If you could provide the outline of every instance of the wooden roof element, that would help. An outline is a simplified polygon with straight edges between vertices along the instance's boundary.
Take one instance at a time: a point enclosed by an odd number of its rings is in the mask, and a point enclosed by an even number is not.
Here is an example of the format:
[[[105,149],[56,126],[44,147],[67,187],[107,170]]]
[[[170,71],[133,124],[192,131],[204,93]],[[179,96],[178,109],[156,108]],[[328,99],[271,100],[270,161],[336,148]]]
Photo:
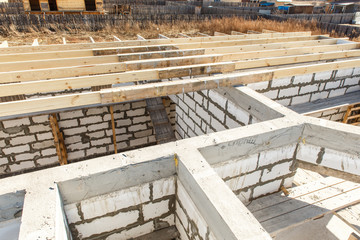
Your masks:
[[[22,114],[33,114],[45,111],[55,112],[64,109],[122,102],[214,88],[264,81],[290,76],[360,66],[360,51],[358,43],[331,38],[321,35],[313,35],[309,32],[293,32],[291,33],[268,33],[187,38],[169,38],[93,43],[50,45],[0,48],[0,97],[24,95],[26,99],[0,103],[0,119],[16,117]],[[113,88],[91,91],[95,86],[113,85]],[[118,86],[123,83],[131,86]]]

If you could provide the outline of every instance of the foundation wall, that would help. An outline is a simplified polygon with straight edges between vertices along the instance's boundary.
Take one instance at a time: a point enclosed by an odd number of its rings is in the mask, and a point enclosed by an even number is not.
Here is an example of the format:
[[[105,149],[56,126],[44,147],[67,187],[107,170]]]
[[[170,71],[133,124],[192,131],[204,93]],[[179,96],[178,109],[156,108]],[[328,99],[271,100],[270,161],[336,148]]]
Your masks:
[[[184,94],[173,95],[170,97],[176,105],[176,137],[180,139],[192,137],[242,126],[258,122],[260,121],[236,104],[214,90],[205,90],[203,91],[186,93]]]
[[[181,240],[198,239],[210,239],[208,240],[216,239],[209,227],[206,221],[199,211],[195,204],[183,186],[180,181],[177,181],[177,192],[175,221],[177,229],[179,232]]]
[[[348,69],[345,69],[330,71],[316,73],[290,77],[286,78],[278,79],[266,82],[261,82],[247,85],[249,87],[276,101],[285,106],[290,106],[308,102],[312,102],[320,99],[324,99],[344,95],[344,94],[360,90],[360,68],[352,68]]]
[[[246,202],[260,196],[279,191],[281,186],[287,187],[291,187],[293,177],[296,171],[295,162],[296,143],[289,145],[268,150],[262,151],[258,153],[222,162],[212,165],[218,174],[238,197],[242,202]]]
[[[58,164],[58,160],[52,132],[49,121],[49,115],[41,115],[37,116],[0,121],[0,176],[23,171],[41,168]],[[89,159],[114,153],[114,148],[112,135],[111,118],[109,107],[98,107],[59,113],[57,115],[59,127],[63,134],[69,162]],[[136,102],[114,105],[114,113],[116,138],[118,151],[123,151],[135,148],[156,144],[154,132],[151,120],[146,110],[146,101],[138,101]],[[175,125],[175,106],[168,98],[165,103],[169,118],[172,124]]]
[[[70,228],[74,239],[98,239],[98,238],[110,240],[129,239],[153,232],[160,229],[175,225],[175,183],[176,179],[174,177],[165,178],[114,192],[107,194],[94,197],[75,203],[65,205],[65,210]]]

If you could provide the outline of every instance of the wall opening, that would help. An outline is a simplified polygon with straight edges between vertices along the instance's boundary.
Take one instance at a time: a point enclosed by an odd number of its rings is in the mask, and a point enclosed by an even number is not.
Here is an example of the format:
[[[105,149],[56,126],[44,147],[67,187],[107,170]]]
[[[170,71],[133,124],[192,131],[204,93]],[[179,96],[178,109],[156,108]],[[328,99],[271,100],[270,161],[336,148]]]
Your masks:
[[[95,0],[85,0],[86,11],[96,11],[96,4]]]
[[[50,11],[57,11],[58,9],[56,0],[48,0],[49,4]]]
[[[41,11],[39,0],[29,0],[31,11]]]

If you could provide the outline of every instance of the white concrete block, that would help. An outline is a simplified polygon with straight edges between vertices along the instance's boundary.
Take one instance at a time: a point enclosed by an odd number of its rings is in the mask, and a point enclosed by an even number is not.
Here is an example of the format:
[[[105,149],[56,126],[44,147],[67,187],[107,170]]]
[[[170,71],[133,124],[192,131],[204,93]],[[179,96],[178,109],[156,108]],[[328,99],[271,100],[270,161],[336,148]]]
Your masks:
[[[122,111],[126,111],[126,110],[130,109],[130,103],[125,103],[127,104],[123,104],[113,105],[113,108],[114,112]]]
[[[189,239],[188,235],[187,235],[185,230],[183,226],[179,221],[181,221],[177,219],[179,218],[176,218],[176,227],[179,232],[180,238],[182,240],[189,240]]]
[[[331,70],[332,71],[320,72],[315,74],[314,79],[316,81],[329,80],[331,78],[333,71]]]
[[[198,92],[194,92],[194,101],[200,105],[202,105],[203,99],[202,94],[201,96]]]
[[[91,108],[86,111],[86,115],[100,115],[104,113],[105,112],[109,112],[108,108],[106,107],[99,107],[95,108]]]
[[[316,101],[316,100],[328,98],[329,92],[325,91],[321,91],[323,92],[316,93],[312,93],[311,95],[310,102]]]
[[[230,101],[228,103],[227,110],[230,114],[234,116],[236,120],[241,122],[245,124],[248,124],[249,118],[249,113],[245,110],[239,106]]]
[[[76,206],[76,203],[71,203],[73,204],[68,204],[64,206],[64,210],[66,214],[66,218],[67,218],[69,224],[81,221],[81,219],[78,213],[78,210]]]
[[[135,132],[134,134],[135,138],[140,138],[149,136],[153,134],[153,130],[151,129],[146,129],[148,130],[144,130],[139,132]]]
[[[140,108],[145,108],[147,106],[146,101],[143,100],[141,101],[132,102],[131,104],[131,108],[133,109]]]
[[[299,94],[304,94],[312,92],[314,92],[318,91],[319,85],[320,84],[312,84],[314,85],[309,85],[301,86],[300,89]]]
[[[44,123],[49,121],[49,115],[42,115],[38,116],[33,116],[32,118],[33,122],[38,123]]]
[[[135,211],[121,212],[114,216],[109,216],[98,219],[95,219],[95,220],[88,223],[84,223],[76,226],[77,231],[81,234],[83,238],[89,237],[93,235],[98,234],[105,232],[108,232],[125,227],[130,224],[131,224],[135,223],[138,219],[139,215],[139,211],[137,210],[133,210]]]
[[[103,130],[102,130],[95,132],[87,133],[87,136],[91,138],[89,139],[98,139],[104,137],[105,137],[105,131]]]
[[[105,146],[103,147],[97,147],[99,148],[94,147],[89,149],[86,149],[86,156],[94,155],[103,154],[107,152],[107,147]]]
[[[281,89],[279,91],[278,97],[280,98],[292,96],[296,96],[298,95],[299,87],[291,87],[293,88]]]
[[[151,121],[150,117],[148,116],[138,116],[140,117],[135,117],[132,119],[132,123],[134,124],[143,123],[150,121]]]
[[[248,203],[249,200],[251,196],[251,189],[249,189],[245,192],[246,191],[241,191],[237,196],[241,202],[245,204]]]
[[[161,198],[165,196],[174,195],[175,193],[175,178],[174,176],[172,177],[158,180],[153,182],[153,199],[155,200],[159,198]]]
[[[281,180],[278,180],[271,182],[264,185],[258,186],[253,190],[253,198],[256,198],[260,196],[276,192],[279,190],[281,182]]]
[[[143,210],[144,220],[146,221],[160,216],[169,212],[169,200],[163,200],[163,201],[155,203],[149,203],[142,206]]]
[[[102,117],[100,116],[92,116],[90,117],[81,118],[80,120],[80,124],[82,125],[86,125],[91,124],[98,123],[102,122]]]
[[[283,185],[285,188],[289,188],[292,187],[293,179],[294,181],[294,176],[292,177],[286,178],[284,181]]]
[[[67,146],[67,149],[71,151],[83,149],[88,148],[90,147],[90,143],[89,142],[85,143],[79,142],[77,143],[71,144]]]
[[[48,132],[46,133],[42,133],[36,134],[36,136],[39,141],[53,139],[53,135],[52,132]]]
[[[29,145],[22,145],[20,146],[19,146],[7,148],[2,149],[5,154],[8,155],[13,153],[17,153],[29,151],[30,149]]]
[[[355,85],[357,86],[349,87],[346,91],[346,93],[355,92],[356,91],[360,91],[360,85]]]
[[[326,148],[321,162],[320,165],[323,166],[338,170],[343,171],[360,176],[360,159],[359,157],[354,155],[341,152]]]
[[[234,191],[248,187],[256,184],[260,182],[261,174],[261,170],[258,171],[244,175],[240,177],[233,178],[225,182],[230,188],[233,192]]]
[[[344,95],[345,93],[346,88],[341,88],[339,89],[331,90],[328,97],[330,98],[333,97]]]
[[[309,83],[312,81],[313,75],[314,74],[306,74],[304,75],[299,75],[294,77],[293,84],[298,85],[296,84]]]
[[[40,156],[40,152],[36,152],[34,153],[26,153],[15,155],[15,158],[17,162],[22,161],[34,160],[35,157],[39,157]]]
[[[148,137],[145,137],[141,138],[133,140],[130,141],[130,145],[131,147],[136,146],[143,145],[148,143]]]
[[[351,76],[353,72],[353,68],[348,68],[350,69],[341,69],[337,70],[337,72],[335,76],[336,78],[340,77]]]
[[[111,235],[106,238],[106,240],[125,240],[135,238],[152,232],[155,230],[153,224],[153,222],[149,222],[142,225],[134,227],[133,228],[124,230],[119,233],[116,233]]]
[[[264,169],[263,172],[261,179],[262,182],[265,182],[275,178],[283,176],[288,174],[291,173],[290,168],[290,167],[292,164],[292,162],[284,162],[286,163],[277,164],[270,169]]]
[[[311,95],[309,94],[305,94],[307,95],[297,96],[293,97],[291,102],[291,106],[304,103],[309,102],[310,100]]]
[[[32,161],[22,161],[24,162],[19,162],[11,165],[9,166],[12,173],[13,172],[14,172],[27,169],[32,168],[36,167],[35,166],[35,163]]]
[[[144,185],[137,186],[103,195],[102,195],[87,199],[81,202],[81,208],[85,219],[90,219],[101,216],[122,209],[127,208],[131,206],[135,206],[145,202],[150,201],[150,191],[149,184],[142,184]]]
[[[176,209],[176,216],[177,216],[176,220],[181,222],[182,226],[187,230],[189,226],[188,223],[189,225],[188,219],[184,211],[179,204],[177,200],[175,205]]]
[[[109,137],[105,138],[104,138],[96,140],[91,140],[91,146],[101,146],[111,144],[111,138],[107,138]]]
[[[66,137],[64,140],[66,145],[78,142],[81,142],[81,136],[77,135],[76,136]]]
[[[7,158],[0,158],[0,165],[8,164],[9,162]]]
[[[195,124],[194,120],[188,117],[188,115],[184,114],[183,116],[183,120],[188,127],[192,130],[196,129],[195,128]],[[200,123],[201,122],[197,122],[198,126]],[[190,108],[189,111],[191,111]]]
[[[196,124],[201,125],[201,119],[193,110],[189,109],[189,116]]]
[[[359,75],[360,73],[360,67],[355,67],[353,71],[353,75]]]
[[[226,104],[227,100],[227,98],[217,92],[213,90],[209,90],[209,99],[210,99],[214,102],[218,104],[222,109],[225,109]]]
[[[209,124],[210,122],[210,116],[207,111],[208,110],[204,110],[203,107],[197,104],[196,105],[196,111],[195,111],[205,122]]]
[[[296,159],[311,163],[316,164],[316,161],[318,157],[318,155],[321,149],[322,148],[317,146],[306,144],[300,143],[296,154]]]
[[[76,127],[80,124],[78,124],[78,120],[76,119],[69,119],[71,120],[59,121],[59,127],[62,128],[67,128]]]
[[[70,136],[77,135],[82,133],[86,133],[87,132],[87,128],[85,127],[80,127],[76,128],[64,129],[63,132],[65,136]],[[66,140],[66,137],[65,138]]]
[[[179,98],[178,105],[181,109],[181,110],[187,114],[188,114],[188,109],[189,109],[187,105],[181,100]]]
[[[248,87],[256,91],[264,90],[268,88],[269,84],[269,82],[267,81],[263,81],[265,82],[260,82],[248,84],[247,87]]]
[[[235,128],[243,126],[242,125],[232,119],[227,115],[226,114],[225,121],[225,126],[229,127],[230,129]],[[245,124],[247,124],[246,122]]]
[[[221,178],[223,179],[240,175],[240,174],[254,171],[256,169],[258,160],[258,154],[255,154],[242,158],[219,163],[215,165],[213,165],[214,169]]]
[[[213,117],[211,117],[211,124],[210,124],[215,130],[216,131],[221,131],[226,130],[226,127],[216,119]]]
[[[289,106],[291,99],[292,98],[290,98],[286,99],[276,100],[276,102],[284,106]]]
[[[29,126],[29,129],[30,133],[48,132],[51,131],[51,127],[48,125],[38,124],[40,125],[35,125]]]
[[[12,138],[10,140],[10,145],[14,145],[13,146],[25,144],[36,141],[35,136],[33,135],[26,135],[28,136],[24,136]]]
[[[271,88],[278,87],[287,86],[291,84],[291,81],[292,77],[288,77],[284,78],[278,79],[273,79],[271,82]]]
[[[141,109],[131,110],[126,111],[126,113],[127,117],[130,117],[144,115],[145,113],[145,108],[139,108]]]
[[[267,91],[263,93],[262,94],[271,99],[276,99],[278,95],[279,90],[270,90],[272,91]]]
[[[60,118],[61,120],[66,119],[70,119],[74,118],[83,117],[84,115],[82,111],[83,110],[75,110],[77,111],[63,112],[59,113]]]
[[[45,141],[32,143],[31,145],[33,149],[42,149],[40,150],[47,148],[56,146],[55,145],[53,140],[47,140]]]
[[[340,86],[340,82],[342,81],[337,80],[339,81],[328,82],[326,83],[325,88],[326,90],[331,89],[338,88]]]
[[[58,163],[59,163],[59,161],[58,156],[51,156],[53,157],[48,157],[42,158],[37,160],[37,163],[42,166]]]
[[[279,148],[271,149],[266,151],[262,151],[260,154],[258,166],[260,166],[258,167],[270,165],[282,160],[286,159],[290,159],[293,157],[296,146],[296,144],[290,144],[292,145],[283,146]]]
[[[224,115],[224,110],[219,108],[210,102],[209,103],[208,111],[214,115],[220,122],[224,122],[225,114]]]
[[[14,119],[2,121],[3,124],[5,128],[15,127],[20,126],[26,125],[30,125],[30,122],[29,118],[21,118],[19,119]]]
[[[131,125],[132,123],[133,122],[129,119],[120,119],[122,120],[118,120],[114,123],[116,123],[116,127],[118,128]]]
[[[131,132],[135,132],[147,129],[147,125],[145,124],[139,124],[131,126],[127,129]]]
[[[68,160],[73,160],[78,159],[84,157],[85,157],[85,151],[83,150],[78,150],[80,151],[68,152]]]
[[[194,110],[195,108],[195,101],[186,94],[184,94],[184,100],[183,100],[186,105],[191,109]]]
[[[103,123],[89,125],[87,128],[89,132],[96,131],[104,129],[109,129],[109,123],[107,122],[101,122]]]
[[[175,224],[175,214],[172,214],[166,217],[158,219],[163,222],[165,222],[170,226],[174,226]]]

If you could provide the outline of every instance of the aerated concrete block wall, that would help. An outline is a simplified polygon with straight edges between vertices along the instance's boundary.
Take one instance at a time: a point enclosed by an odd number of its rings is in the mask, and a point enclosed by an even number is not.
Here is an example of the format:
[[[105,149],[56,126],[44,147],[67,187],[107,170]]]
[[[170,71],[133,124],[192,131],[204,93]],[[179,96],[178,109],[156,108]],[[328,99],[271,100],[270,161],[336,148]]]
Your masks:
[[[213,90],[205,90],[197,92],[193,92],[169,96],[176,105],[176,138],[181,139],[188,138],[205,134],[243,126],[254,123],[259,122],[259,120],[235,103],[229,100],[224,96]]]
[[[333,121],[342,122],[342,121],[347,110],[347,106],[340,106],[342,107],[337,107],[323,111],[316,112],[308,114],[305,115],[308,116],[315,117],[317,118],[321,118]]]
[[[291,187],[293,177],[296,171],[295,161],[296,143],[263,151],[258,153],[245,156],[217,163],[212,166],[218,174],[238,197],[243,202],[247,202],[260,196],[279,191],[281,186],[287,187]]]
[[[43,115],[0,121],[0,176],[27,170],[42,168],[59,164],[53,136],[49,122],[49,115]],[[63,133],[69,162],[83,160],[114,153],[114,148],[112,136],[111,115],[108,107],[96,107],[85,109],[63,112],[57,114],[59,128]],[[146,101],[138,101],[134,102],[114,105],[114,113],[116,133],[116,138],[118,151],[123,151],[135,148],[156,144],[153,127],[149,116],[146,110]],[[172,124],[175,125],[175,106],[168,98],[165,103],[169,118]]]
[[[94,197],[78,202],[69,204],[64,207],[70,228],[74,239],[91,239],[124,240],[144,235],[171,226],[175,226],[175,199],[176,179],[173,175],[172,177],[166,178],[120,190],[115,192]]]
[[[266,82],[261,82],[247,85],[249,87],[276,101],[285,106],[290,106],[308,102],[312,102],[321,99],[329,98],[344,95],[344,94],[360,90],[360,68],[352,68],[348,69],[344,69],[296,76],[274,80]]]

